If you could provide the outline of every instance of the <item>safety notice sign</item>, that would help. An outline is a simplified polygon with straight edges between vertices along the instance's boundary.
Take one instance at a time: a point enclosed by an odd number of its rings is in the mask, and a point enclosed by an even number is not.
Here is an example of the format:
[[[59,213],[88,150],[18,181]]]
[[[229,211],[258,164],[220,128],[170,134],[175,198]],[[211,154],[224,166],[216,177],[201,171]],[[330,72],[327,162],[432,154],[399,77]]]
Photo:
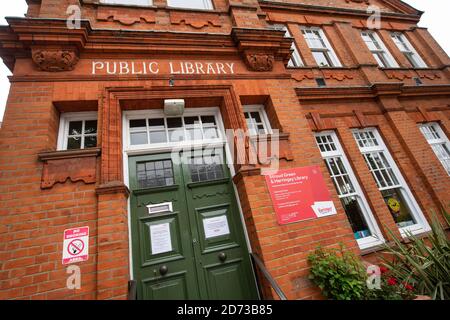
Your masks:
[[[64,231],[63,254],[62,262],[64,265],[69,264],[86,261],[88,260],[89,238],[89,227],[81,227],[79,228],[68,229]]]
[[[280,170],[266,175],[266,180],[276,214],[278,223],[282,225],[309,219],[319,218],[337,214],[333,201],[324,180],[319,166],[309,166],[284,170]]]

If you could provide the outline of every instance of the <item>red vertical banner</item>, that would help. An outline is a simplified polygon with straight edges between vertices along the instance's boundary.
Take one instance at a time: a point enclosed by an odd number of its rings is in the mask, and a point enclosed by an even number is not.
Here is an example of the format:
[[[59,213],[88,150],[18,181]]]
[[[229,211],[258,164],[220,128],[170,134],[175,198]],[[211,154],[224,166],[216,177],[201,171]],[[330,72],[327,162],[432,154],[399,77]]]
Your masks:
[[[324,180],[319,166],[304,167],[282,170],[267,174],[265,178],[271,197],[276,214],[278,223],[282,225],[310,219],[318,218],[336,214],[337,213],[329,191]]]

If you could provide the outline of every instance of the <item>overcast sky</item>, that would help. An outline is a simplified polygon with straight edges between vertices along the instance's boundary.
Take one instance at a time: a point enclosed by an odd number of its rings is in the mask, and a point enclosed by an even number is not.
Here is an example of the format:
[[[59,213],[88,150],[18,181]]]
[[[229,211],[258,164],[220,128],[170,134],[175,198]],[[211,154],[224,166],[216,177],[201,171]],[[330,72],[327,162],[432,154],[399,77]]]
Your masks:
[[[450,55],[450,23],[447,19],[450,12],[450,0],[404,0],[409,4],[418,9],[425,12],[419,25],[423,27],[427,27],[432,34],[446,51]],[[26,5],[25,0],[3,1],[0,1],[0,24],[3,25],[7,23],[3,18],[6,16],[23,16],[26,11]],[[7,76],[11,74],[2,62],[0,62],[0,122],[3,117],[4,109],[9,89],[9,83]]]

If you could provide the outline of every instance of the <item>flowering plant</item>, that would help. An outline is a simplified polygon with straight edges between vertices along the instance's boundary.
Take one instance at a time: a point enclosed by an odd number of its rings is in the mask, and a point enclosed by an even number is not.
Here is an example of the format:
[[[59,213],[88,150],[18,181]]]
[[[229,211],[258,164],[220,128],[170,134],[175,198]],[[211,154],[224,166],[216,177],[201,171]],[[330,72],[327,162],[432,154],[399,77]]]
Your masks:
[[[381,265],[380,270],[381,275],[380,288],[376,289],[368,290],[367,293],[366,298],[372,300],[413,300],[416,296],[415,292],[413,285],[407,282],[402,282],[397,279],[387,267]]]

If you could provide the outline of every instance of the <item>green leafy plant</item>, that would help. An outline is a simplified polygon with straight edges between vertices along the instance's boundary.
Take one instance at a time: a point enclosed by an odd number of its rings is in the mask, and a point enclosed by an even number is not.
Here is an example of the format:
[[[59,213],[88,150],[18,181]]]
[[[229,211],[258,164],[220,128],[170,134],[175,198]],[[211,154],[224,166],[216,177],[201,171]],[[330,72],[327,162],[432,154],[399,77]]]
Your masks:
[[[365,280],[366,278],[366,272],[362,263],[352,252],[344,251],[342,246],[338,249],[331,249],[317,248],[314,253],[309,255],[308,260],[311,266],[310,273],[310,279],[321,289],[324,296],[331,299],[342,300],[359,300],[364,299],[367,288]]]
[[[394,246],[385,245],[384,248],[388,255],[383,258],[383,264],[388,268],[391,273],[391,277],[400,283],[407,283],[411,285],[418,294],[430,296],[433,299],[438,299],[445,300],[450,299],[450,241],[443,226],[442,226],[435,214],[433,214],[431,225],[432,231],[426,238],[420,238],[409,233],[409,243],[404,243],[399,239],[390,231],[394,242]],[[444,216],[449,224],[449,214],[444,211]]]

